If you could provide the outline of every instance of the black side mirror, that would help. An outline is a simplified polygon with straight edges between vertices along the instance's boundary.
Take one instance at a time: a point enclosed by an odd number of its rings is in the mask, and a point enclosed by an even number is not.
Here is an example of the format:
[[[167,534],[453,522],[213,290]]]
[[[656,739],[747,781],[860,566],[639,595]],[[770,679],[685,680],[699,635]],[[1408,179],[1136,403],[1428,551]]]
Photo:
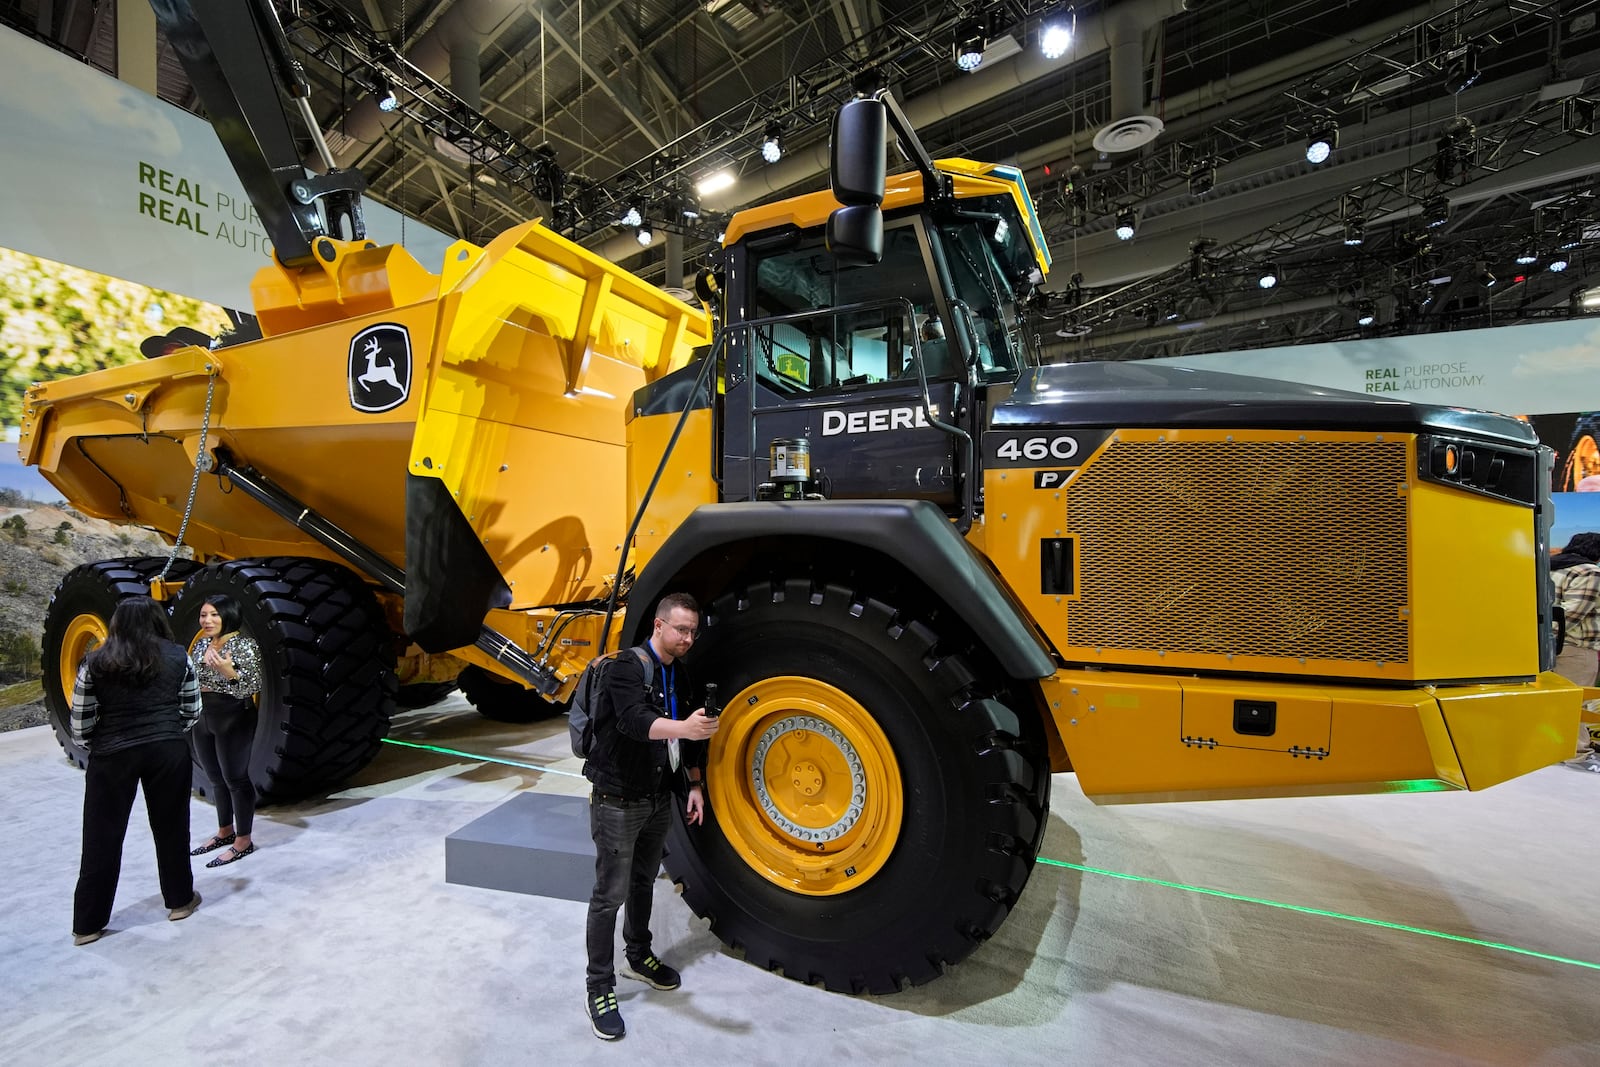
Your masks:
[[[835,116],[830,148],[830,181],[835,198],[845,206],[881,206],[885,194],[887,139],[887,110],[881,100],[863,98],[846,102]]]
[[[883,224],[881,206],[885,191],[887,143],[887,109],[881,100],[865,98],[848,101],[835,116],[830,149],[830,182],[836,200],[842,205],[829,216],[826,239],[828,249],[843,263],[870,265],[880,262],[883,254]]]
[[[881,261],[883,253],[883,218],[881,208],[874,206],[854,205],[837,208],[830,214],[826,228],[826,247],[843,265],[874,265]]]

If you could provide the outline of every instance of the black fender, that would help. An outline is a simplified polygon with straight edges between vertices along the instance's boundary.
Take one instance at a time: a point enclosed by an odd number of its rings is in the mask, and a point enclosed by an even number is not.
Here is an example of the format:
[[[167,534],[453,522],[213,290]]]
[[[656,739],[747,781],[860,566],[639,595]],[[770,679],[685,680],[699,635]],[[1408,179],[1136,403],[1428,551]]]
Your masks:
[[[925,500],[754,501],[704,505],[694,510],[647,563],[629,592],[623,644],[646,640],[657,601],[669,592],[686,591],[709,603],[765,542],[767,551],[782,554],[784,544],[802,541],[862,548],[899,562],[946,605],[954,608],[1009,676],[1023,680],[1053,675],[1057,668],[1045,644],[978,552],[969,545],[937,506]]]

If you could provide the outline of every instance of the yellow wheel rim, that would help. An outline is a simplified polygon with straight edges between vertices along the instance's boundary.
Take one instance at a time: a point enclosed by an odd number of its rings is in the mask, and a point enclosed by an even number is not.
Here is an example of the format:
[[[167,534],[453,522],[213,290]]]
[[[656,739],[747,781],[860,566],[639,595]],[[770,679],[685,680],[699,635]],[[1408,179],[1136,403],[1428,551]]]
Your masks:
[[[899,839],[904,813],[902,780],[892,748],[879,725],[859,702],[832,685],[809,678],[783,676],[762,680],[728,699],[719,733],[712,739],[708,775],[711,807],[723,834],[754,871],[777,886],[807,895],[828,896],[862,885],[884,866]]]
[[[108,634],[107,623],[97,615],[85,613],[75,617],[66,625],[60,647],[58,666],[58,677],[63,695],[68,705],[72,702],[77,671],[84,658],[103,643]]]

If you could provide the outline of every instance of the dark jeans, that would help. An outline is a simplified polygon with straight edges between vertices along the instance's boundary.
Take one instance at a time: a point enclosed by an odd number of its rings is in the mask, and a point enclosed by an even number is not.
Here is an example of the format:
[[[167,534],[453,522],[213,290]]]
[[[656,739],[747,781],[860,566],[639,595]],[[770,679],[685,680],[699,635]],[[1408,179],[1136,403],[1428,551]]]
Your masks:
[[[256,794],[249,775],[250,763],[257,722],[257,711],[253,701],[214,692],[203,692],[203,713],[191,732],[196,758],[206,773],[216,810],[219,827],[233,825],[238,836],[249,836],[252,831]]]
[[[651,953],[650,921],[653,898],[653,884],[658,874],[674,801],[672,793],[663,791],[648,799],[625,800],[596,793],[591,796],[590,823],[596,850],[596,880],[588,911],[586,936],[588,959],[586,982],[590,994],[607,992],[615,988],[614,957],[615,922],[618,909],[626,904],[623,935],[628,960],[637,961]]]
[[[104,929],[109,922],[120,873],[123,846],[136,790],[142,784],[154,844],[163,899],[169,910],[189,903],[195,890],[189,859],[191,764],[188,746],[180,739],[146,743],[108,754],[90,753],[85,778],[82,855],[74,902],[73,933],[86,934]]]

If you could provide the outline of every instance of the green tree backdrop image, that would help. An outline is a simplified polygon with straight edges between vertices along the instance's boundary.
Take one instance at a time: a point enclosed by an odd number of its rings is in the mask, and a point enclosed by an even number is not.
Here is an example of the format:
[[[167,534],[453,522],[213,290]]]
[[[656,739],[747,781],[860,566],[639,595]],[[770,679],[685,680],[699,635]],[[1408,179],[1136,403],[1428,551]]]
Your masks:
[[[215,337],[232,325],[225,311],[219,306],[18,252],[0,249],[0,427],[19,425],[24,394],[28,385],[143,360],[138,346],[145,337],[165,333],[177,326],[189,326]]]

